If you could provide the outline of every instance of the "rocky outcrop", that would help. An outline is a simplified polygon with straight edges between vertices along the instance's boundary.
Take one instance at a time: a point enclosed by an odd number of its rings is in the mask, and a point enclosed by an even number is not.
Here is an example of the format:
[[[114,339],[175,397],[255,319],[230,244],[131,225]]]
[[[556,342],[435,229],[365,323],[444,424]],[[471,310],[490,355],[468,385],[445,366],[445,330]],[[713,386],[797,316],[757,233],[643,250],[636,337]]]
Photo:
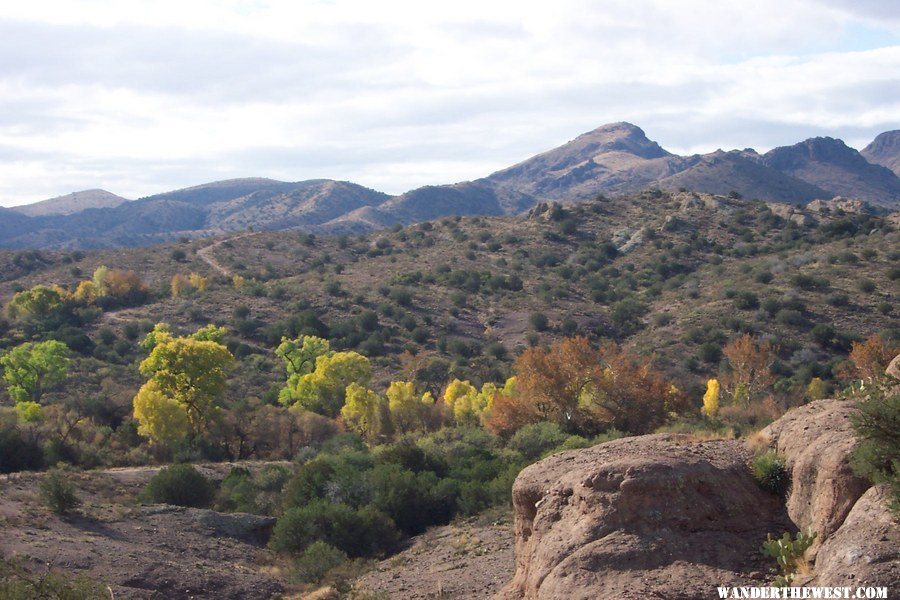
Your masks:
[[[757,549],[768,532],[785,530],[790,524],[778,499],[760,490],[745,467],[750,453],[737,441],[692,442],[688,437],[663,434],[618,440],[587,449],[558,454],[525,469],[517,479],[512,493],[515,507],[517,571],[499,598],[696,598],[700,594],[713,597],[715,585],[764,584],[767,562]]]
[[[264,545],[270,537],[276,521],[275,517],[267,517],[246,513],[224,513],[202,509],[196,511],[194,515],[196,522],[217,535],[234,538],[250,543]]]
[[[790,411],[763,431],[776,450],[784,456],[791,473],[791,487],[787,501],[787,510],[793,522],[804,532],[817,532],[819,544],[838,529],[855,503],[870,485],[867,481],[855,476],[850,466],[850,456],[856,443],[850,419],[854,406],[852,402],[839,400],[825,400],[808,404]]]
[[[886,374],[896,380],[900,380],[900,354],[891,361],[886,369]]]
[[[824,542],[818,552],[812,578],[803,585],[820,586],[887,586],[895,591],[900,580],[900,526],[889,508],[890,496],[889,488],[885,485],[870,487],[855,504],[839,529]]]
[[[516,574],[497,599],[660,598],[716,597],[716,585],[768,585],[774,580],[774,563],[759,550],[768,533],[817,531],[817,544],[808,557],[816,557],[809,585],[831,586],[859,584],[900,587],[899,536],[896,518],[887,507],[887,493],[854,476],[848,462],[856,442],[850,420],[852,402],[825,399],[791,411],[763,431],[764,439],[785,456],[791,475],[791,488],[786,501],[760,490],[749,471],[751,452],[742,442],[731,440],[697,441],[685,436],[662,434],[622,439],[589,448],[554,455],[523,470],[513,488],[516,541]]]

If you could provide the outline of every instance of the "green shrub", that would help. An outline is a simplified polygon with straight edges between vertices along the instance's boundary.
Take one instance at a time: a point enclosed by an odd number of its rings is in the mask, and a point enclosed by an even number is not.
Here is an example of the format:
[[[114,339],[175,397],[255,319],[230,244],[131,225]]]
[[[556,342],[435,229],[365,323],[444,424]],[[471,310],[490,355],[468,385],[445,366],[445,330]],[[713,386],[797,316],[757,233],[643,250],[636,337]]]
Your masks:
[[[51,471],[45,475],[39,486],[39,494],[42,501],[51,511],[57,514],[66,514],[82,503],[77,496],[74,487],[65,476],[64,474],[58,471]]]
[[[374,508],[368,506],[356,511],[346,505],[322,500],[316,500],[304,506],[289,509],[276,523],[270,542],[270,547],[276,551],[288,553],[301,553],[316,541],[322,541],[344,552],[351,557],[373,556],[387,552],[395,547],[399,537],[394,524],[388,516]]]
[[[775,450],[769,450],[760,454],[753,459],[752,466],[752,470],[754,478],[762,489],[782,497],[786,496],[790,483],[790,475],[787,469],[784,459]]]
[[[858,410],[851,418],[855,430],[860,442],[854,452],[851,464],[857,474],[876,483],[886,483],[890,486],[893,497],[893,509],[900,511],[900,394],[885,394],[881,392],[873,392],[868,398],[858,404]]]
[[[309,545],[303,553],[293,564],[293,571],[296,578],[301,581],[311,583],[320,583],[328,571],[344,563],[348,560],[347,554],[337,548],[321,541],[316,541]]]
[[[140,496],[141,501],[152,503],[160,503],[199,508],[208,506],[212,503],[215,492],[215,485],[191,465],[187,464],[177,464],[162,469],[154,476],[150,480]]]
[[[508,448],[518,452],[528,461],[535,461],[549,451],[556,448],[565,442],[568,436],[563,432],[558,424],[549,422],[539,422],[522,427],[512,436],[507,444]]]

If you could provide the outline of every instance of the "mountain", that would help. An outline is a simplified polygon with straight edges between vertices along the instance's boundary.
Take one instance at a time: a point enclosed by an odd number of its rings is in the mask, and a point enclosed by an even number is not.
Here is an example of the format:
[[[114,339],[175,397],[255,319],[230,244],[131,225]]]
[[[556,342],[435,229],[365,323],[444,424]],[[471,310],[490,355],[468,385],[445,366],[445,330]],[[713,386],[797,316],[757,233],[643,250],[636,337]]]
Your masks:
[[[833,195],[838,195],[855,198],[886,207],[896,206],[900,200],[900,178],[885,166],[872,164],[857,151],[847,146],[843,141],[828,137],[815,137],[794,145],[775,148],[762,156],[762,164],[829,191]]]
[[[102,189],[91,189],[76,192],[26,205],[12,207],[11,210],[27,216],[68,215],[92,208],[113,208],[129,200]]]
[[[317,179],[292,183],[262,178],[230,179],[167,192],[129,202],[103,191],[80,192],[34,205],[0,212],[0,248],[82,248],[144,245],[184,237],[197,237],[247,229],[296,229],[325,234],[358,233],[457,215],[519,215],[545,201],[580,202],[600,195],[617,197],[651,188],[672,191],[683,189],[796,205],[841,196],[895,210],[900,204],[900,178],[888,168],[866,159],[896,164],[900,131],[882,133],[862,154],[834,138],[813,138],[760,155],[752,149],[715,152],[682,157],[664,149],[633,124],[620,122],[601,126],[558,147],[477,180],[422,187],[394,197],[350,182]],[[87,207],[90,202],[116,202],[114,206]]]
[[[638,126],[621,122],[603,126],[582,135],[558,148],[541,154],[490,175],[485,181],[497,187],[513,189],[540,199],[567,200],[590,197],[600,193],[615,194],[639,190],[683,169],[684,159],[668,152],[647,137]]]
[[[691,164],[681,171],[658,181],[657,185],[662,189],[673,190],[684,188],[719,194],[739,193],[742,197],[749,198],[769,199],[792,204],[804,204],[816,199],[830,198],[834,195],[807,182],[762,164],[759,160],[759,155],[752,151],[733,151],[725,152],[720,150],[709,154],[692,157]]]
[[[881,133],[867,146],[859,153],[871,163],[880,165],[890,169],[900,178],[900,130],[895,130]]]
[[[0,212],[0,245],[11,248],[92,248],[145,245],[182,237],[194,237],[246,229],[283,229],[300,226],[313,226],[366,205],[380,204],[391,196],[352,183],[327,180],[315,180],[292,183],[253,178],[222,181],[169,192],[125,203],[109,209],[88,209],[74,214],[29,218],[16,214],[25,220],[7,228],[5,215]]]
[[[519,214],[531,208],[536,202],[534,197],[512,190],[498,188],[483,180],[441,186],[425,186],[390,199],[379,205],[359,209],[326,223],[323,228],[326,233],[360,233],[388,227],[397,223],[407,224],[435,219],[451,215],[500,215]]]

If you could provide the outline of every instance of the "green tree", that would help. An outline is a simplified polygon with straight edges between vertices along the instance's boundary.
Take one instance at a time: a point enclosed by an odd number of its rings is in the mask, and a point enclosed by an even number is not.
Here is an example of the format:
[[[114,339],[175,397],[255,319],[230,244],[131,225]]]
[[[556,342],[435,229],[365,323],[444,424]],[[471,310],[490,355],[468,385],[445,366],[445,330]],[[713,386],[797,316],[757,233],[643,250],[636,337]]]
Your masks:
[[[67,293],[57,286],[50,287],[39,285],[29,289],[16,293],[7,306],[7,312],[11,318],[18,319],[31,316],[39,318],[45,317],[59,310],[64,306]]]
[[[44,392],[62,383],[68,372],[69,361],[68,354],[70,349],[62,342],[51,340],[38,343],[30,342],[20,345],[0,357],[0,365],[3,369],[3,377],[10,397],[17,402],[39,402]]]

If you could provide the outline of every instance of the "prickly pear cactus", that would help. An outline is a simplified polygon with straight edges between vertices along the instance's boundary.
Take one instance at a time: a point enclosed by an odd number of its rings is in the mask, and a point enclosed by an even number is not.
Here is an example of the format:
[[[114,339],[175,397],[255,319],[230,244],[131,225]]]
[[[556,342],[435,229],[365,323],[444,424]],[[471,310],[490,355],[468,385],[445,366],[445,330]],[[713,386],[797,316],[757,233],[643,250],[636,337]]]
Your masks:
[[[774,585],[782,588],[790,585],[806,552],[812,544],[816,537],[817,533],[807,534],[799,532],[794,539],[789,532],[785,532],[781,538],[773,539],[770,533],[767,537],[767,541],[763,543],[761,549],[762,553],[775,558],[782,572],[775,580]]]

